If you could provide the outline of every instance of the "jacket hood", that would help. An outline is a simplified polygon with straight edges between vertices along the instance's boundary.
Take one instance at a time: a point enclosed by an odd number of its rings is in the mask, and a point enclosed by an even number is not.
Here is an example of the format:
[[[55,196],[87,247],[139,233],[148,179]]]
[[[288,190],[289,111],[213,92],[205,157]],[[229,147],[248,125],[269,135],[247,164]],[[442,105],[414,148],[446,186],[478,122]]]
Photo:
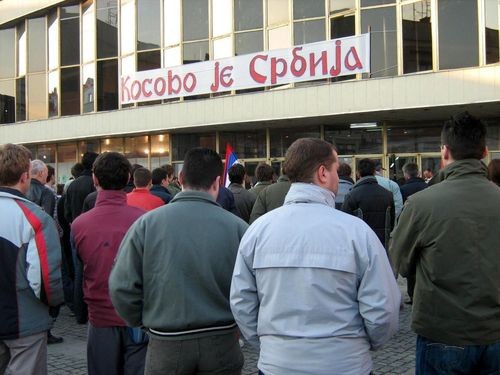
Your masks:
[[[284,204],[305,203],[318,203],[327,205],[334,208],[335,206],[335,195],[334,193],[319,186],[314,184],[302,183],[292,183],[291,187],[287,195],[286,195]]]
[[[377,178],[374,176],[366,176],[361,178],[355,183],[354,187],[365,184],[378,184]]]
[[[487,177],[487,167],[481,160],[475,159],[464,159],[455,161],[439,171],[432,179],[429,183],[429,185],[433,185],[443,181],[447,179],[451,179],[463,176],[464,175],[469,175],[474,174],[480,176]]]

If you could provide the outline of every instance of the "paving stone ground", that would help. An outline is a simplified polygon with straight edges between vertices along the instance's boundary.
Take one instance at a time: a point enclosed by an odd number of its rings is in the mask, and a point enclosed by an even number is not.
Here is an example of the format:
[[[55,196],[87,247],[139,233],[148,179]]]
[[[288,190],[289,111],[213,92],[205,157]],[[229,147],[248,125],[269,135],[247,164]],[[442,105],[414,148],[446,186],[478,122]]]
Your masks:
[[[86,358],[86,340],[87,326],[77,324],[67,308],[63,308],[59,317],[54,326],[53,333],[64,338],[64,343],[48,346],[48,370],[50,375],[83,375],[87,375]],[[411,306],[405,305],[400,314],[400,328],[398,332],[385,347],[372,354],[374,364],[373,371],[375,375],[389,374],[394,375],[414,375],[415,348],[416,336],[410,329],[410,320]],[[258,353],[247,344],[243,348],[245,359],[245,364],[242,375],[253,375],[258,373],[257,367]],[[406,290],[406,281],[400,278],[398,282],[404,295]]]

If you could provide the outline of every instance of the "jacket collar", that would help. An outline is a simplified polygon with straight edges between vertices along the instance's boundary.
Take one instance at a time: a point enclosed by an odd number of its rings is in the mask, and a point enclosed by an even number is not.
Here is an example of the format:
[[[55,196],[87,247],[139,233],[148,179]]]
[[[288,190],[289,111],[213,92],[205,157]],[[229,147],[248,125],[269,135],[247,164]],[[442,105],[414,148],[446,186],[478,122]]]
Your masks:
[[[353,184],[355,183],[353,179],[351,177],[347,176],[339,176],[339,181],[340,183],[345,182],[347,182]]]
[[[474,175],[486,178],[487,174],[487,167],[481,160],[475,159],[464,159],[455,161],[439,171],[439,173],[429,182],[429,186],[448,179],[452,180],[466,175]]]
[[[122,190],[98,190],[95,206],[104,205],[127,205],[127,193]]]
[[[355,187],[366,184],[378,184],[377,178],[374,176],[366,176],[359,179],[354,186]]]
[[[405,182],[405,186],[406,184],[417,183],[425,183],[425,180],[419,177],[413,177],[409,179]]]
[[[284,204],[305,203],[317,203],[327,205],[334,208],[335,206],[335,197],[334,193],[319,186],[311,183],[292,183],[291,187],[287,195],[286,195]]]
[[[267,186],[272,184],[272,181],[261,181],[257,182],[254,186],[254,187],[259,186]]]
[[[185,190],[187,191],[182,191],[175,195],[175,196],[170,203],[174,203],[180,201],[198,201],[208,203],[219,206],[219,205],[216,201],[209,193],[203,191],[189,190]]]
[[[282,175],[278,178],[277,182],[290,182],[290,178],[289,180],[288,176],[284,175]]]
[[[23,193],[16,189],[11,188],[7,187],[0,187],[0,196],[2,196],[10,198],[20,198],[24,200],[29,201]]]

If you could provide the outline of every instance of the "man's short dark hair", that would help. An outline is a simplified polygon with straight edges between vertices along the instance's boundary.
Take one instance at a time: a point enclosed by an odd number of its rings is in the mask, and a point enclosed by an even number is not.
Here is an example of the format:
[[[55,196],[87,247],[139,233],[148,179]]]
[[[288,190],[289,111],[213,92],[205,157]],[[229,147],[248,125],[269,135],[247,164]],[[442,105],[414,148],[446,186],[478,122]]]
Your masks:
[[[222,161],[218,153],[210,149],[198,147],[190,150],[185,155],[183,168],[184,184],[192,189],[208,190],[216,179],[216,178],[222,174],[223,170],[223,166]]]
[[[147,187],[152,180],[152,175],[150,171],[146,168],[140,167],[135,170],[133,174],[134,182],[135,187],[139,188],[143,188]]]
[[[444,124],[441,134],[441,141],[442,145],[446,145],[450,152],[451,156],[454,160],[473,159],[482,159],[486,146],[486,126],[484,122],[466,112],[464,112],[453,117]]]
[[[159,185],[161,184],[163,180],[167,179],[167,172],[165,169],[160,167],[161,168],[155,168],[152,172],[152,184],[155,185]]]
[[[130,163],[125,156],[117,152],[104,152],[97,157],[93,166],[93,172],[103,190],[122,190],[128,182],[131,171],[131,167]]]
[[[81,162],[85,170],[92,170],[93,166],[93,164],[98,156],[98,154],[94,152],[85,152],[82,158]]]
[[[167,173],[167,176],[170,177],[174,174],[174,170],[173,166],[169,164],[164,164],[166,165],[163,165],[159,168],[165,169]]]
[[[79,177],[83,172],[85,168],[84,167],[82,163],[78,162],[74,164],[71,169],[71,174],[75,179]]]
[[[25,147],[21,145],[10,144],[6,144],[0,147],[0,186],[14,186],[20,181],[21,177],[24,172],[29,172],[30,166],[31,152]]]
[[[345,163],[340,163],[339,167],[338,168],[338,173],[339,177],[351,177],[352,171],[352,170],[349,164]]]
[[[273,179],[274,173],[274,169],[269,165],[265,163],[261,163],[256,167],[255,174],[256,178],[258,182],[263,182],[272,181]]]
[[[235,163],[229,168],[228,173],[229,179],[231,183],[233,183],[242,184],[246,173],[246,171],[243,165],[238,163]]]
[[[336,159],[333,153],[334,149],[331,143],[315,138],[301,138],[292,143],[285,155],[284,168],[291,182],[297,182],[312,183],[314,174],[322,164],[329,170]]]
[[[414,163],[407,163],[403,165],[402,169],[404,174],[411,178],[414,178],[418,177],[419,173],[418,165]]]
[[[372,159],[366,158],[364,158],[359,161],[357,170],[360,176],[360,177],[373,176],[375,173],[375,163]]]

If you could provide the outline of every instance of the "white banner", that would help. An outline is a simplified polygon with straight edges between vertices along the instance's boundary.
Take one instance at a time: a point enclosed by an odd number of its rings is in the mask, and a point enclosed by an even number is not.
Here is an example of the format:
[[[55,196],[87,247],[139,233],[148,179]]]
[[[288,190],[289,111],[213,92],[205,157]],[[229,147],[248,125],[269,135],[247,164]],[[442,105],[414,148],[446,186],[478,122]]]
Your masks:
[[[274,50],[210,61],[201,62],[174,67],[139,72],[121,76],[120,83],[120,100],[122,104],[171,98],[277,85],[335,77],[359,73],[370,73],[370,38],[368,33],[362,35],[343,38],[302,45],[287,49]]]

